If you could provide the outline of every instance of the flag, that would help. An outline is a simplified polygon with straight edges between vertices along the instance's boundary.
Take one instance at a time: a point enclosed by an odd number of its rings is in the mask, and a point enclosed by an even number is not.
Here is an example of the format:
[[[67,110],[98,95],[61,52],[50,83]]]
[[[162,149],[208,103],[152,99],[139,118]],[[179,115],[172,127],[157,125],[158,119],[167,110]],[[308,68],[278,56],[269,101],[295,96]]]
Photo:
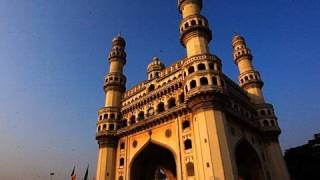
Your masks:
[[[84,180],[88,180],[88,172],[89,164],[88,164],[84,178]]]
[[[70,176],[71,176],[71,180],[76,180],[75,167],[74,165],[74,167]]]

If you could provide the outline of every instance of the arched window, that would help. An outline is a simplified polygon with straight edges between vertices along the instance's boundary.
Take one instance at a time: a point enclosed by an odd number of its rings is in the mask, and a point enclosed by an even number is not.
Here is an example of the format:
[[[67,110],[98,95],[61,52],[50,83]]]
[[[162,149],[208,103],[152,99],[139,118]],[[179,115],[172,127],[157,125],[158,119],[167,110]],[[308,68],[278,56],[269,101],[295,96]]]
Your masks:
[[[189,24],[187,22],[185,25],[185,28],[188,28],[189,26]]]
[[[181,93],[179,96],[179,103],[183,103],[185,99],[184,94],[185,93]]]
[[[98,131],[101,131],[101,126],[98,126]]]
[[[189,87],[185,86],[185,91],[188,92],[188,88]]]
[[[247,76],[245,76],[245,80],[248,81],[249,80]]]
[[[171,108],[176,106],[176,102],[174,98],[170,98],[168,101],[168,108]]]
[[[197,67],[198,69],[199,70],[205,70],[206,69],[204,64],[200,63],[200,65],[199,63]]]
[[[267,113],[263,110],[260,111],[260,112],[262,116],[265,116],[266,114]]]
[[[186,151],[187,150],[192,149],[192,141],[189,139],[188,139],[184,141],[184,146]]]
[[[270,115],[272,114],[270,110],[267,110],[267,114]]]
[[[183,130],[190,127],[190,121],[189,120],[185,120],[184,122],[183,120],[182,126]]]
[[[198,24],[201,25],[203,24],[203,21],[202,20],[198,20]]]
[[[109,130],[114,130],[115,128],[114,129],[114,124],[109,124]]]
[[[161,102],[157,105],[157,112],[159,113],[164,111],[164,104],[165,103]]]
[[[253,79],[253,75],[249,75],[250,79]]]
[[[187,176],[194,176],[194,164],[192,162],[188,162],[186,165],[187,172]]]
[[[150,74],[150,78],[151,80],[153,76],[151,75],[153,74]]]
[[[126,143],[122,142],[120,144],[120,148],[122,151],[125,147],[125,144]]]
[[[158,77],[159,77],[159,72],[156,72],[155,76]]]
[[[127,120],[125,119],[124,118],[121,122],[121,127],[126,127],[127,125]]]
[[[192,80],[190,83],[190,89],[195,88],[197,85],[195,80]]]
[[[107,119],[108,118],[108,114],[104,114],[103,119]]]
[[[105,130],[106,130],[107,127],[106,124],[104,124],[102,129]]]
[[[130,117],[130,125],[135,124],[136,123],[135,119],[136,119],[134,115]]]
[[[191,23],[191,25],[196,25],[196,21],[194,20],[192,20]]]
[[[111,113],[110,115],[110,119],[115,119],[115,114]]]
[[[139,112],[138,116],[138,120],[143,120],[144,118],[144,112],[142,111],[140,112]]]
[[[102,120],[102,115],[100,115],[99,118],[99,120]]]
[[[218,85],[218,82],[216,77],[214,75],[212,78],[212,84],[214,85]]]
[[[120,166],[124,166],[124,158],[120,158],[119,166],[120,164]]]
[[[275,126],[275,121],[273,120],[271,120],[271,126]]]
[[[152,84],[151,84],[148,89],[149,92],[153,91],[155,88],[156,87]]]
[[[212,70],[214,69],[214,64],[213,63],[209,63],[209,69]]]
[[[264,120],[263,123],[264,127],[268,127],[269,126],[269,122],[266,120]]]
[[[193,66],[190,66],[188,69],[188,73],[190,74],[194,72],[195,71]]]
[[[203,85],[208,85],[208,79],[206,77],[202,77],[201,79],[200,77],[200,84]]]

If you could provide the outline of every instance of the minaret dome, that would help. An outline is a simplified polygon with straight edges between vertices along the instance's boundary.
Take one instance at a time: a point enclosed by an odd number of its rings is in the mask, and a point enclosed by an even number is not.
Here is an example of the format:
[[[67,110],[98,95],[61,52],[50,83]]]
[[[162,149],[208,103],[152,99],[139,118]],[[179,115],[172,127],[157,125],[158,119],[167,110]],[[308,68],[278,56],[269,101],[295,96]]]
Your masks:
[[[165,67],[165,66],[158,57],[153,57],[152,61],[148,66],[147,68],[148,80],[152,80],[151,79],[159,77],[160,73]]]

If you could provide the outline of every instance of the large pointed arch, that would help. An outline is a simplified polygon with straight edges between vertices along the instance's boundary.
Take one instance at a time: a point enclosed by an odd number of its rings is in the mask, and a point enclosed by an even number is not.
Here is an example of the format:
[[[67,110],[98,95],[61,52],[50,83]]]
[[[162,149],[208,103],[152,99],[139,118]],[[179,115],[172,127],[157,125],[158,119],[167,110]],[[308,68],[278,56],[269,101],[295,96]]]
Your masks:
[[[261,162],[259,157],[256,151],[248,141],[244,139],[241,139],[237,144],[235,148],[235,155],[238,173],[238,179],[241,180],[265,180],[265,179]]]
[[[168,147],[166,147],[157,143],[150,141],[144,145],[134,156],[131,161],[129,166],[130,170],[130,180],[138,180],[161,179],[176,180],[177,174],[177,168],[176,164],[175,155],[172,150]]]

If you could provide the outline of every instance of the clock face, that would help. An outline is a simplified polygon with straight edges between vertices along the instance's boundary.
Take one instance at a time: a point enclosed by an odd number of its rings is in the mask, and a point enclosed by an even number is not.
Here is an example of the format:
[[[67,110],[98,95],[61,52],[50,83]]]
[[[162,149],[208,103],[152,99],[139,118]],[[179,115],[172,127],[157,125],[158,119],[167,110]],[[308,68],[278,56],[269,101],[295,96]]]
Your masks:
[[[154,109],[153,108],[149,108],[148,111],[147,111],[149,116],[153,115],[154,113]]]

